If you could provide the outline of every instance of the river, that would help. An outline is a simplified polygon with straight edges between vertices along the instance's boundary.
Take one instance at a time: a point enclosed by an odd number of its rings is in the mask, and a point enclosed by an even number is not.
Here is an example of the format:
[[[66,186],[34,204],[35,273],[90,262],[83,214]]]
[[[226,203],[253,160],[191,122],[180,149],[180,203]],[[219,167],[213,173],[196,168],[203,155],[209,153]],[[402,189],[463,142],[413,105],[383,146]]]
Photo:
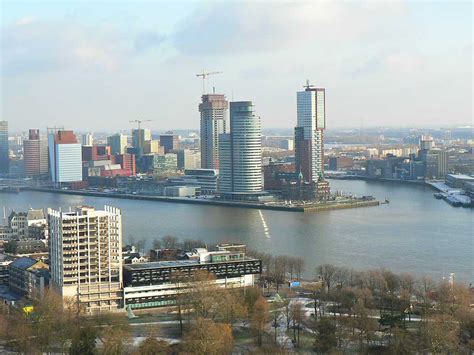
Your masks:
[[[398,183],[330,180],[331,188],[361,195],[372,195],[381,200],[388,198],[391,202],[382,206],[311,213],[293,213],[276,211],[142,201],[66,195],[37,192],[24,192],[17,194],[0,194],[0,208],[23,210],[30,208],[66,208],[77,205],[91,205],[98,207],[108,204],[122,208],[125,242],[132,237],[136,240],[144,238],[148,241],[168,235],[173,235],[181,239],[190,238],[203,240],[209,243],[224,241],[242,242],[255,249],[269,253],[304,257],[306,265],[305,277],[310,277],[318,264],[331,263],[361,270],[379,268],[387,268],[397,272],[410,272],[417,276],[428,275],[436,279],[455,273],[457,279],[466,282],[474,282],[474,209],[453,208],[444,201],[434,199],[432,191],[429,187],[404,185]],[[266,234],[264,223],[269,228]]]

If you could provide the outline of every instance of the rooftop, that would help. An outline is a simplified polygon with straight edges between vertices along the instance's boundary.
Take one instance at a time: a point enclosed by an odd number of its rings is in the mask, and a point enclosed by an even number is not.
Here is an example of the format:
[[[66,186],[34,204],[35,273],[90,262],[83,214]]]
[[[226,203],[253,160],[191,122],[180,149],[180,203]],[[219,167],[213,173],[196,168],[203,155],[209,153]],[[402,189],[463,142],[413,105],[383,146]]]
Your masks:
[[[22,257],[18,259],[17,259],[10,264],[10,267],[14,267],[25,270],[37,263],[37,260],[27,257]]]

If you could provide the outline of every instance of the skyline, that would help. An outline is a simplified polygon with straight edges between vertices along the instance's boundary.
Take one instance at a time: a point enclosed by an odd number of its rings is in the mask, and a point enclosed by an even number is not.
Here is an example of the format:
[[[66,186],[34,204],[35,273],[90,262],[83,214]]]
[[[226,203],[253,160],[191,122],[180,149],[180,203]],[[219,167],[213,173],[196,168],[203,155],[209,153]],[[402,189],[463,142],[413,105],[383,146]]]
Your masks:
[[[129,130],[134,127],[127,121],[139,118],[153,119],[147,127],[155,131],[173,129],[198,129],[202,81],[194,76],[204,69],[225,72],[210,78],[207,87],[225,95],[229,101],[252,100],[265,129],[292,128],[296,117],[296,92],[301,91],[307,77],[315,86],[327,88],[329,128],[389,126],[412,127],[472,125],[472,4],[468,2],[440,3],[393,2],[387,3],[310,2],[291,3],[183,2],[176,3],[120,2],[112,7],[110,1],[94,2],[41,3],[8,1],[2,3],[1,119],[9,121],[11,131],[25,131],[30,128],[60,125],[79,131]],[[315,22],[323,29],[322,33],[306,31]]]

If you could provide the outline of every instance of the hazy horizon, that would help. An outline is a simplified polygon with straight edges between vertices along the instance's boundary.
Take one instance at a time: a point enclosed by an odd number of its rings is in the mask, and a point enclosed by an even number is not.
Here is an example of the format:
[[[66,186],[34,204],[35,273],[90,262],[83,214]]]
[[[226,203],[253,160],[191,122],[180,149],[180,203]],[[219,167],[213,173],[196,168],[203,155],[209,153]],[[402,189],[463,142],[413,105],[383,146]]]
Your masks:
[[[118,1],[104,0],[99,2],[81,1],[46,2],[38,1],[4,1],[1,5],[1,119],[9,121],[11,132],[57,125],[80,131],[112,131],[129,130],[135,126],[127,121],[141,118],[154,120],[143,126],[156,131],[171,129],[197,129],[199,125],[198,106],[202,92],[202,81],[195,75],[203,70],[224,72],[210,77],[207,88],[216,87],[216,92],[226,94],[228,100],[252,100],[265,129],[292,128],[296,122],[296,91],[302,90],[306,79],[327,90],[327,128],[413,127],[472,126],[472,5],[470,1],[440,2],[216,2],[185,1],[179,2]]]

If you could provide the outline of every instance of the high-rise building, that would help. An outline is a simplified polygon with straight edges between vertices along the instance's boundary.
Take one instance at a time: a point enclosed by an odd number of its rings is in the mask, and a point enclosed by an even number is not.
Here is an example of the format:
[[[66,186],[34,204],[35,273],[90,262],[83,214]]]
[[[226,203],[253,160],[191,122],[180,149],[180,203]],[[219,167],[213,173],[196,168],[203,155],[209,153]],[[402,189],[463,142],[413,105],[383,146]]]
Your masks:
[[[110,136],[107,139],[109,147],[110,146],[112,155],[113,154],[122,154],[126,153],[127,141],[127,136],[126,136],[122,134],[117,134]]]
[[[141,129],[136,129],[132,130],[132,145],[135,150],[136,154],[139,156],[143,155],[144,145],[145,147],[145,142],[151,140],[151,131],[148,129],[139,128]]]
[[[165,148],[161,145],[159,140],[148,140],[150,141],[145,141],[145,143],[143,151],[144,154],[161,154],[161,155],[165,154]]]
[[[77,139],[73,131],[65,130],[60,130],[50,129],[48,133],[48,145],[49,155],[50,175],[53,182],[56,183],[75,182],[82,181],[82,151],[81,144],[77,143]]]
[[[434,142],[433,137],[430,135],[422,135],[420,138],[420,149],[423,150],[429,150],[433,149],[435,145]]]
[[[295,164],[297,172],[302,174],[305,182],[317,182],[324,172],[323,141],[323,137],[326,126],[325,95],[325,88],[315,88],[307,83],[306,90],[297,93],[297,126],[295,130]]]
[[[38,176],[43,175],[48,173],[48,149],[47,140],[41,138],[38,129],[30,129],[28,139],[23,140],[23,148],[25,172],[26,176]]]
[[[261,127],[260,118],[254,114],[252,101],[230,102],[230,133],[221,135],[220,140],[220,178],[219,193],[245,194],[262,192],[263,187],[262,176],[262,160]]]
[[[8,122],[6,121],[0,121],[0,174],[7,174],[9,171],[9,152],[8,131]]]
[[[93,134],[91,133],[86,133],[81,136],[82,141],[82,145],[85,146],[92,146],[93,144]]]
[[[77,207],[74,211],[66,212],[48,209],[49,233],[49,254],[51,278],[51,284],[64,299],[68,298],[79,303],[90,314],[106,311],[113,311],[122,308],[122,285],[123,285],[121,252],[122,248],[122,227],[121,210],[106,205],[103,210],[96,210],[91,207]]]
[[[200,156],[199,152],[192,150],[186,149],[183,149],[176,151],[177,156],[178,168],[179,170],[188,169],[199,169],[200,167]]]
[[[160,145],[164,147],[164,153],[168,153],[173,150],[178,150],[179,148],[179,136],[174,134],[162,134],[164,135],[160,135],[160,139],[159,141]]]
[[[221,134],[226,133],[226,118],[228,107],[228,103],[223,94],[207,94],[202,96],[202,101],[199,105],[200,117],[200,129],[201,161],[201,167],[205,169],[219,169],[219,139]]]

